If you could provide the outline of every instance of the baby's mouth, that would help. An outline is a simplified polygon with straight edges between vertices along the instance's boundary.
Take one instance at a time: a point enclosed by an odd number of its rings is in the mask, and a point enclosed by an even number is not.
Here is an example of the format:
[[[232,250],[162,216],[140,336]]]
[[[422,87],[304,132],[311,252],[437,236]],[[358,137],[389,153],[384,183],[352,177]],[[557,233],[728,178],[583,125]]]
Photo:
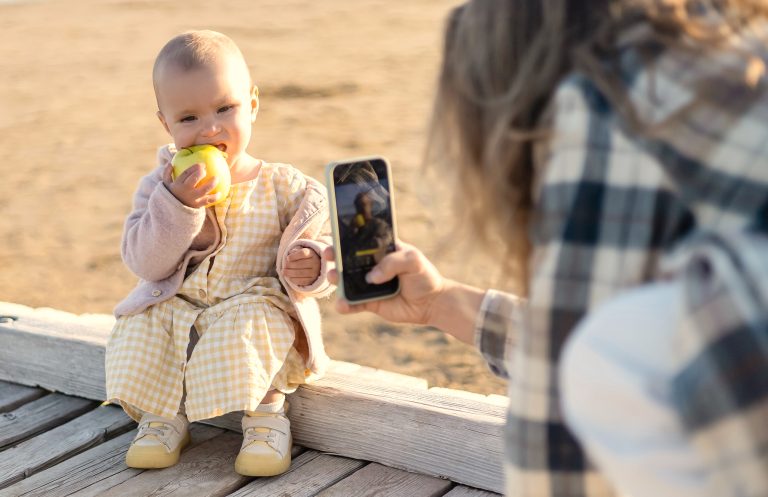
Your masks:
[[[214,146],[220,150],[220,151],[225,152],[226,152],[227,148],[226,144],[218,144]]]

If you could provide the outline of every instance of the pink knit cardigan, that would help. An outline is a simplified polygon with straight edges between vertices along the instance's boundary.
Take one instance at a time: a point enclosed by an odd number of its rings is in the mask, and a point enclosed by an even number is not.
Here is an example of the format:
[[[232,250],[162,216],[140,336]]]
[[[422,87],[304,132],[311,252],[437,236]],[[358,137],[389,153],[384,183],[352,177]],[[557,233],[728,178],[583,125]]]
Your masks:
[[[162,183],[162,172],[173,156],[173,147],[165,146],[158,151],[158,167],[142,179],[133,200],[133,210],[126,220],[122,243],[122,256],[125,263],[140,279],[136,288],[113,309],[116,316],[139,314],[150,306],[173,297],[181,287],[188,265],[199,263],[218,248],[221,242],[220,232],[217,228],[205,238],[213,240],[200,250],[190,249],[195,239],[202,234],[206,215],[213,221],[207,226],[217,226],[211,209],[187,207],[176,199]],[[327,280],[327,265],[323,260],[319,277],[311,286],[299,287],[285,279],[283,270],[287,254],[295,247],[308,247],[320,254],[331,242],[327,199],[323,185],[308,176],[306,190],[296,213],[282,234],[277,253],[277,273],[293,305],[291,315],[300,325],[305,337],[298,337],[297,348],[305,358],[306,366],[312,373],[323,374],[329,360],[322,342],[320,312],[316,299],[329,295],[335,289]]]

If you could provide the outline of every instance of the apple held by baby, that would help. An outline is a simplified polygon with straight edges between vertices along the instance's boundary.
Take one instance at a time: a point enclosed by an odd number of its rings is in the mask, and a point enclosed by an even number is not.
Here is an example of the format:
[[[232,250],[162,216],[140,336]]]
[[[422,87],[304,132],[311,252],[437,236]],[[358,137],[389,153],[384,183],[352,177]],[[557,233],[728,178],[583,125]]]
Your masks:
[[[228,194],[231,184],[231,177],[229,167],[226,160],[227,156],[225,152],[212,145],[195,145],[190,147],[179,149],[174,156],[172,160],[173,172],[172,176],[174,180],[184,171],[195,164],[202,163],[205,167],[205,177],[215,176],[217,179],[217,185],[208,193],[212,194],[221,193],[220,199],[210,205],[215,205],[222,202]]]

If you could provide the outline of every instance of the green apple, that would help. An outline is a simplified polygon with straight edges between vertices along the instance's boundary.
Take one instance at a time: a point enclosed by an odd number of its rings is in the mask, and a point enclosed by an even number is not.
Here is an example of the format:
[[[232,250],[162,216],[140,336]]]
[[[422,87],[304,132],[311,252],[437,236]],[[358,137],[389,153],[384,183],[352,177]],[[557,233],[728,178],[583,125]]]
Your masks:
[[[217,179],[217,184],[209,194],[221,193],[220,199],[212,205],[222,202],[226,197],[229,191],[231,184],[231,177],[229,167],[226,160],[227,155],[216,147],[211,145],[195,145],[190,147],[181,149],[177,151],[172,160],[173,172],[173,179],[177,178],[183,171],[196,164],[200,163],[204,164],[206,176],[202,181],[214,175]]]

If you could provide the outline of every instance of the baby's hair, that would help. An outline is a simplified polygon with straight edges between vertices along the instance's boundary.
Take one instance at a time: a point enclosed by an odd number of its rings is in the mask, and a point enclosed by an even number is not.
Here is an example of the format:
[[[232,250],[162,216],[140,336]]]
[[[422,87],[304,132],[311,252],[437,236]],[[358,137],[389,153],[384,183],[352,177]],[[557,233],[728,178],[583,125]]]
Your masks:
[[[170,63],[185,71],[203,67],[216,61],[223,55],[233,56],[241,60],[247,73],[247,66],[240,50],[233,40],[221,33],[210,30],[196,30],[183,33],[176,36],[166,43],[157,56],[153,68],[153,83],[157,92],[157,83],[160,70]]]

